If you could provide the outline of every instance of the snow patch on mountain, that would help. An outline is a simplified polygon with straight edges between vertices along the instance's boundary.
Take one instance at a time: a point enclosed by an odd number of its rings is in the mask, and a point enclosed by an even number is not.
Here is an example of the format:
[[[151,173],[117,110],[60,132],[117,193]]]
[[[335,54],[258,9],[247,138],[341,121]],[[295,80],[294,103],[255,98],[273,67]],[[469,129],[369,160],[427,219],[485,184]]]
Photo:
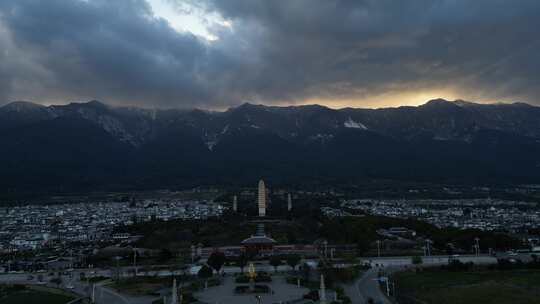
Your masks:
[[[137,141],[133,135],[128,132],[120,121],[110,116],[106,115],[102,115],[97,118],[97,122],[105,131],[114,136],[120,139],[121,141],[129,143],[135,146],[141,145],[139,144],[141,143]]]
[[[223,129],[221,132],[221,134],[223,134],[227,133],[229,129],[229,125],[227,124]]]
[[[433,140],[440,141],[449,141],[450,139],[450,138],[442,136],[436,135],[438,136],[434,136],[433,139]]]
[[[348,120],[343,123],[344,127],[347,128],[352,128],[366,130],[368,129],[365,125],[359,122],[357,122],[353,120],[349,117]]]
[[[213,151],[214,146],[219,142],[216,140],[209,140],[211,141],[206,141],[205,143],[206,145],[210,151]]]
[[[315,134],[317,135],[310,136],[309,139],[313,141],[318,141],[324,144],[329,141],[333,139],[334,137],[334,135],[330,134]]]

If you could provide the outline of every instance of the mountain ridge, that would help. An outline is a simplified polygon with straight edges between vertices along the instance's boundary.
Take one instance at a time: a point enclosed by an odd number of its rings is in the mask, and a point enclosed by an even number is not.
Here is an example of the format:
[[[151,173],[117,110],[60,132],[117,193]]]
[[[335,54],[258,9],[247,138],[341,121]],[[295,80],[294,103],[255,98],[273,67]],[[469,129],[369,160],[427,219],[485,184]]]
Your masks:
[[[107,187],[157,187],[198,183],[225,183],[257,180],[262,176],[294,182],[310,179],[330,179],[349,180],[373,178],[446,181],[499,182],[540,182],[540,108],[519,103],[499,105],[437,99],[420,106],[374,109],[349,108],[333,109],[318,105],[289,106],[285,107],[245,104],[222,111],[167,109],[147,109],[132,107],[115,107],[96,101],[44,106],[22,103],[10,104],[0,107],[0,163],[4,169],[0,174],[0,189],[47,188],[61,189]]]
[[[442,98],[436,98],[425,101],[427,102],[415,106],[409,105],[405,105],[393,107],[366,108],[358,107],[351,107],[333,108],[318,104],[282,105],[268,105],[249,102],[245,102],[236,106],[232,106],[223,111],[215,110],[209,110],[198,108],[166,108],[152,107],[152,108],[133,106],[122,106],[110,105],[105,102],[97,100],[81,101],[75,101],[64,104],[50,105],[44,105],[31,101],[17,100],[0,105],[0,109],[5,107],[9,107],[14,104],[24,104],[33,105],[37,107],[56,107],[74,105],[97,105],[110,108],[117,108],[145,110],[151,111],[156,110],[165,111],[169,110],[188,111],[196,110],[206,112],[227,112],[238,108],[254,106],[254,107],[275,108],[306,108],[313,107],[329,109],[338,111],[343,110],[380,110],[406,108],[416,108],[432,104],[445,104],[483,106],[523,106],[527,107],[540,108],[539,106],[534,105],[524,102],[503,102],[481,103],[459,99],[453,100],[449,100]]]

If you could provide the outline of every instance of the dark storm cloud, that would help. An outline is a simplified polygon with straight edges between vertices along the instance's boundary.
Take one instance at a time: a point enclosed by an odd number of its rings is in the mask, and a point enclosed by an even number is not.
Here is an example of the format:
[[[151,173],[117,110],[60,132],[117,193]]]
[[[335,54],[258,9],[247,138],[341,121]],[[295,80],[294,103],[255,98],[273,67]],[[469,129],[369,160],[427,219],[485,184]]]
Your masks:
[[[80,96],[93,96],[118,102],[147,102],[151,104],[157,101],[163,105],[175,105],[174,102],[187,102],[192,103],[209,98],[205,87],[206,83],[198,78],[198,63],[206,57],[206,46],[192,34],[175,32],[163,19],[154,18],[146,1],[108,0],[81,1],[51,0],[45,1],[15,0],[1,3],[3,25],[7,28],[14,47],[9,57],[21,60],[25,59],[49,72],[44,79],[34,79],[45,83],[49,86],[40,90],[49,97]],[[26,76],[32,79],[35,75],[12,75],[12,82],[24,81]],[[4,78],[16,71],[3,71]],[[16,54],[17,49],[24,50],[24,54]],[[40,96],[34,96],[39,100]]]
[[[301,102],[307,99],[361,99],[389,92],[397,93],[445,88],[452,88],[464,97],[498,100],[517,99],[534,103],[540,101],[540,39],[540,2],[535,0],[508,1],[486,0],[419,0],[413,1],[365,0],[302,0],[280,1],[252,0],[218,0],[188,1],[193,5],[231,21],[231,28],[215,26],[213,33],[220,39],[210,43],[188,33],[180,33],[172,29],[166,21],[153,16],[149,4],[142,0],[48,0],[4,0],[0,5],[0,45],[5,50],[0,55],[0,98],[17,98],[21,96],[34,99],[97,98],[118,104],[219,107],[251,100],[266,102]],[[180,4],[189,2],[169,0]]]
[[[538,101],[540,90],[538,85],[540,61],[539,29],[540,25],[540,1],[456,1],[452,0],[400,1],[375,0],[365,1],[296,0],[290,1],[215,0],[206,2],[205,7],[231,19],[243,37],[257,47],[259,77],[250,77],[248,89],[256,87],[264,96],[278,98],[304,98],[312,96],[367,96],[391,90],[429,89],[435,87],[455,86],[466,95],[491,98],[523,98],[531,102]]]

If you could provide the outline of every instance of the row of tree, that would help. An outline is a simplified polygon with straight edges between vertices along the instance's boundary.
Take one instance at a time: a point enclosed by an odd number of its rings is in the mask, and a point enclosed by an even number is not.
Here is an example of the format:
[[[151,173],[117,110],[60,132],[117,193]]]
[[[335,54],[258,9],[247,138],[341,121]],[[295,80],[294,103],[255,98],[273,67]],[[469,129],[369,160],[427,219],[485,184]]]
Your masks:
[[[207,278],[212,276],[214,272],[219,273],[227,261],[227,259],[224,253],[216,250],[211,254],[207,260],[206,264],[201,268],[198,275],[203,278]],[[277,272],[277,268],[285,262],[292,270],[296,270],[296,267],[299,265],[302,258],[296,254],[292,254],[285,256],[284,261],[281,256],[276,255],[269,257],[269,264],[274,267],[274,271]],[[248,264],[249,260],[249,256],[243,252],[238,257],[235,262],[236,266],[240,267],[242,274],[245,268]]]

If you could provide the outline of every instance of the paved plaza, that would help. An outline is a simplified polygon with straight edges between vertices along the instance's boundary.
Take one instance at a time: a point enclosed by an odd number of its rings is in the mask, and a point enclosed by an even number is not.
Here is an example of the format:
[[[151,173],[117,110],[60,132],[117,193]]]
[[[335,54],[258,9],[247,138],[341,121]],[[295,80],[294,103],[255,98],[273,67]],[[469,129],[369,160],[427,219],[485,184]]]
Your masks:
[[[196,298],[203,302],[211,304],[256,304],[257,302],[254,294],[246,295],[238,295],[234,293],[234,288],[239,285],[248,285],[246,284],[237,284],[234,277],[230,276],[223,278],[222,284],[218,286],[209,288],[196,294]],[[273,293],[263,294],[258,294],[263,298],[261,303],[266,304],[280,303],[299,299],[310,290],[287,283],[284,276],[273,276],[271,283],[258,283],[258,285],[268,285],[273,291]]]

